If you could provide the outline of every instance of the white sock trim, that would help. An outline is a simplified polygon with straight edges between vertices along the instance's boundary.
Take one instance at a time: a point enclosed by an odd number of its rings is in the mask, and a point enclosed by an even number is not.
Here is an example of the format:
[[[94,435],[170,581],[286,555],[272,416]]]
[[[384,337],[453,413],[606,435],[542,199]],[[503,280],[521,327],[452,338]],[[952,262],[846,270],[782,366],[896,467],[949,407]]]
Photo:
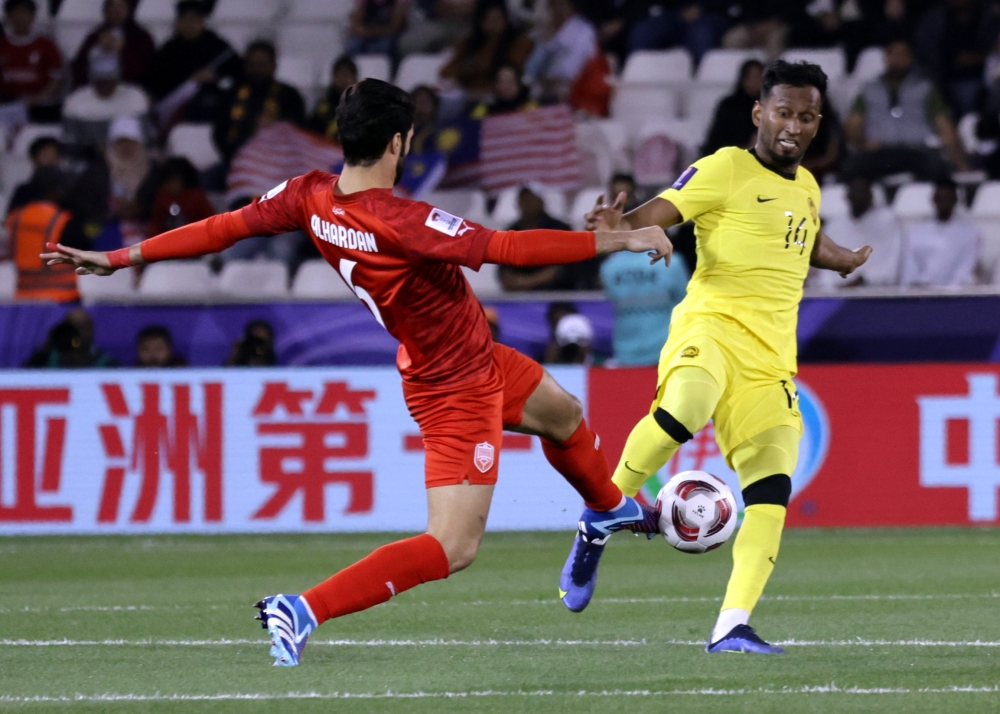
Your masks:
[[[731,608],[720,611],[717,622],[711,636],[711,642],[715,643],[730,632],[735,626],[748,624],[750,614],[747,610],[736,608]]]
[[[318,627],[318,621],[312,609],[307,600],[304,596],[300,595],[300,599],[307,613],[311,619],[311,623],[315,629]]]

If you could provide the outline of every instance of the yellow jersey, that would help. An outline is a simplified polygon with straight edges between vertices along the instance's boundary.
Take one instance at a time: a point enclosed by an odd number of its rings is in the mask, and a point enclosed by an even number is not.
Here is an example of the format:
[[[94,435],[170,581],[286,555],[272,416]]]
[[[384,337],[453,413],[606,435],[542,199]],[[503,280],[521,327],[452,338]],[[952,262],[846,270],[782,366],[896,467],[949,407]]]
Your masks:
[[[762,164],[753,152],[729,146],[694,163],[660,196],[676,206],[684,220],[695,221],[697,267],[688,285],[686,298],[672,312],[671,330],[687,330],[692,322],[721,317],[736,321],[762,343],[761,361],[796,374],[797,345],[796,340],[797,317],[811,252],[819,232],[820,189],[811,172],[799,166],[794,176],[781,173]]]

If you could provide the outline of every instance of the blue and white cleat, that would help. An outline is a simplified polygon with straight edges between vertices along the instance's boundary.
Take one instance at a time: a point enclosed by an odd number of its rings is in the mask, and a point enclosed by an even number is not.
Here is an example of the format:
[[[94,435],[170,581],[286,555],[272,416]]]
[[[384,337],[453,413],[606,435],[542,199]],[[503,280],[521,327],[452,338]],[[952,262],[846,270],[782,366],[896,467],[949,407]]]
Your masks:
[[[625,497],[625,503],[617,509],[601,512],[586,508],[581,516],[573,546],[561,572],[559,588],[559,596],[565,606],[572,612],[581,612],[590,603],[596,586],[598,565],[606,543],[612,534],[621,530],[640,526],[648,520],[646,511],[653,511],[650,507],[641,505],[631,497]]]
[[[262,621],[261,627],[267,630],[271,638],[270,655],[275,658],[274,666],[298,666],[310,633],[318,627],[318,623],[307,601],[300,595],[278,595],[265,597],[254,605],[261,611],[255,619]]]
[[[783,648],[768,643],[761,639],[749,625],[742,624],[736,626],[726,635],[714,643],[710,642],[706,645],[706,652],[711,653],[729,652],[733,653],[784,654]]]

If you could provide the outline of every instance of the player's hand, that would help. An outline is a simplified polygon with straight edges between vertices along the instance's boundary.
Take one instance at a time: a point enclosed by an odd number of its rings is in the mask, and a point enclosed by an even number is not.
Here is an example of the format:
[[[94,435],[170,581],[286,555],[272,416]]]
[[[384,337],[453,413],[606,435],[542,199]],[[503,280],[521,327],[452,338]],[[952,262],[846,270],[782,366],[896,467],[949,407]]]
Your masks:
[[[846,278],[858,268],[865,263],[872,252],[872,247],[867,245],[851,252],[851,256],[852,260],[850,265],[843,270],[839,271],[842,278]]]
[[[665,265],[670,266],[673,247],[663,228],[656,226],[652,226],[625,232],[625,249],[633,253],[646,252],[650,258],[650,264],[654,264],[663,258]]]
[[[50,251],[39,255],[49,265],[58,265],[63,264],[74,265],[76,274],[83,275],[91,274],[104,276],[113,274],[116,269],[111,266],[107,254],[103,252],[81,250],[58,244],[47,243],[46,248]]]
[[[620,192],[613,205],[605,204],[605,195],[601,194],[598,198],[593,209],[585,215],[585,230],[591,231],[606,230],[615,230],[621,221],[627,196],[626,192]]]

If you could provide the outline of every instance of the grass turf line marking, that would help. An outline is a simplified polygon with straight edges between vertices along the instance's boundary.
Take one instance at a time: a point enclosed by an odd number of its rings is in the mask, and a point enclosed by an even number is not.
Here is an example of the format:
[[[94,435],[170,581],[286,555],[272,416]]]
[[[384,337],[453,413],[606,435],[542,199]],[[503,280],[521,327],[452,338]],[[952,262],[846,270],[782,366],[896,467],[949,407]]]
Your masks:
[[[838,601],[905,601],[983,599],[1000,599],[1000,593],[992,592],[985,594],[891,594],[799,596],[762,596],[760,601],[785,602]],[[694,597],[662,597],[613,598],[594,598],[591,603],[620,604],[692,603],[710,603],[721,602],[723,598],[718,596]],[[532,600],[493,601],[480,600],[468,602],[442,603],[452,605],[489,606],[516,605],[547,605],[562,604],[560,599],[538,599]],[[407,605],[412,603],[394,603],[398,606]]]
[[[858,687],[843,687],[832,683],[827,685],[772,689],[765,688],[745,689],[637,690],[571,691],[536,690],[522,691],[475,690],[460,692],[391,692],[378,693],[320,692],[291,692],[283,694],[249,693],[194,694],[154,694],[150,695],[109,693],[92,695],[54,696],[39,695],[22,697],[0,694],[0,703],[49,703],[54,702],[183,701],[260,700],[338,699],[407,699],[440,698],[537,697],[612,697],[721,696],[812,694],[878,695],[921,694],[999,693],[1000,686],[956,686],[936,688]]]
[[[428,639],[421,640],[407,639],[382,639],[360,640],[349,639],[327,640],[311,639],[310,644],[324,646],[349,647],[409,647],[442,646],[472,647],[523,646],[612,646],[619,647],[668,645],[705,647],[704,640],[669,639],[660,641],[638,640],[581,640],[559,639],[511,640],[484,639],[470,640]],[[0,646],[10,647],[109,646],[163,646],[188,647],[250,645],[270,645],[269,639],[237,639],[193,640],[161,639],[126,640],[122,639],[90,640],[42,640],[8,639],[0,640]],[[803,640],[791,639],[774,642],[779,645],[794,647],[880,647],[963,647],[1000,648],[1000,641],[952,641],[915,639],[911,640],[896,640],[855,638],[843,640]]]

